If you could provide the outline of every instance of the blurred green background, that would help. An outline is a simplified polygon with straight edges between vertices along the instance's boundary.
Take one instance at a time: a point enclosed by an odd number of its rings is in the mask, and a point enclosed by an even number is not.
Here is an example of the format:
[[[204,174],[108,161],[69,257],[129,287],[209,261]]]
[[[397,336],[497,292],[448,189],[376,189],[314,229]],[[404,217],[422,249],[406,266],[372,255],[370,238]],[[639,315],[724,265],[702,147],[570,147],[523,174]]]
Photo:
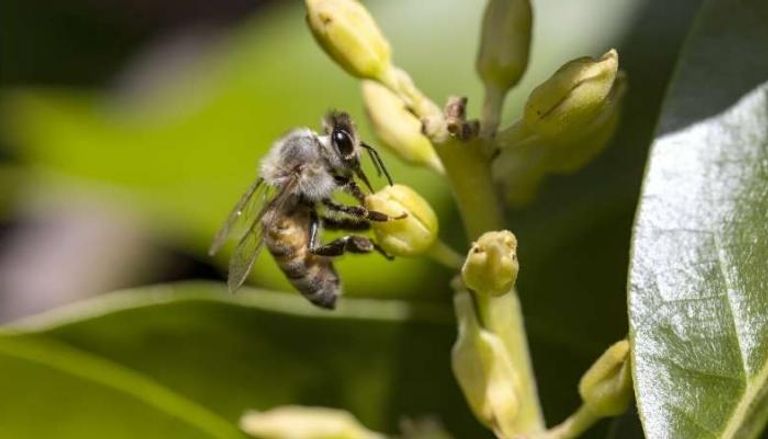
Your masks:
[[[436,415],[458,437],[478,437],[482,430],[467,410],[450,375],[448,353],[455,334],[447,285],[451,273],[427,260],[401,258],[391,263],[374,256],[343,258],[338,264],[348,298],[338,315],[319,314],[295,296],[249,290],[232,298],[221,290],[227,255],[211,260],[204,254],[213,234],[242,191],[256,177],[257,162],[278,135],[295,126],[319,127],[320,116],[330,107],[350,110],[366,139],[373,139],[363,115],[359,86],[321,53],[305,27],[302,1],[178,2],[73,0],[62,4],[29,0],[3,0],[0,11],[0,321],[9,322],[71,302],[88,301],[65,312],[52,312],[12,326],[0,341],[0,425],[14,425],[17,438],[52,432],[31,419],[35,412],[52,416],[55,437],[82,437],[87,432],[120,430],[114,415],[97,410],[102,401],[113,401],[130,414],[121,419],[146,419],[147,435],[190,437],[183,428],[204,425],[210,435],[226,435],[243,409],[296,403],[346,407],[370,427],[393,432],[401,416]],[[606,345],[626,335],[626,277],[630,230],[647,151],[666,84],[699,0],[681,0],[664,4],[647,0],[536,0],[532,61],[523,81],[506,102],[505,121],[513,121],[530,89],[569,59],[617,48],[630,85],[618,134],[606,151],[579,174],[548,179],[533,205],[508,212],[509,228],[518,236],[521,267],[519,286],[541,395],[549,424],[558,422],[578,405],[575,382]],[[439,103],[452,93],[469,96],[471,111],[477,112],[482,91],[473,68],[482,0],[373,0],[366,2],[393,45],[395,62],[409,71],[419,86]],[[445,182],[383,153],[396,180],[417,188],[439,213],[442,238],[460,250],[466,246]],[[291,291],[270,258],[260,257],[251,284],[274,291]],[[630,418],[602,425],[591,435],[626,437],[638,427]],[[124,381],[142,380],[160,400],[125,392]],[[89,396],[52,405],[46,397],[69,392]],[[182,428],[173,424],[181,413],[193,412]],[[146,286],[182,280],[186,283],[152,289]],[[103,293],[124,287],[133,290],[101,297]],[[136,398],[150,401],[137,409]]]

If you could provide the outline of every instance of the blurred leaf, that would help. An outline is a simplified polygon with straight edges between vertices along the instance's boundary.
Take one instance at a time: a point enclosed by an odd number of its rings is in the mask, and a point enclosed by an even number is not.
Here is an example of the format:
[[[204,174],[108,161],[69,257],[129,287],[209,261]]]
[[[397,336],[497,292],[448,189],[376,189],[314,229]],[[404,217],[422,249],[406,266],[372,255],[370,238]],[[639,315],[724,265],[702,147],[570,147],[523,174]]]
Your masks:
[[[40,340],[30,337],[20,338],[4,337],[0,339],[0,395],[0,422],[3,438],[30,438],[53,437],[61,439],[91,437],[130,438],[164,438],[173,437],[196,438],[232,438],[243,437],[235,426],[216,415],[136,373],[102,359],[54,342]]]
[[[709,0],[702,9],[679,64],[662,113],[659,132],[653,146],[634,233],[630,283],[630,315],[638,405],[648,438],[747,438],[759,436],[768,418],[768,277],[766,266],[768,259],[768,41],[768,4],[761,0],[740,1]]]
[[[222,284],[186,283],[120,292],[15,324],[0,340],[24,340],[32,334],[61,343],[140,373],[235,424],[246,409],[266,410],[275,406],[293,404],[342,408],[351,412],[365,425],[374,430],[394,432],[400,419],[434,415],[459,437],[483,437],[483,431],[471,415],[451,375],[449,364],[449,352],[456,331],[448,305],[420,305],[391,300],[353,299],[342,301],[337,311],[329,312],[309,306],[301,296],[250,290],[232,296]],[[15,380],[15,375],[9,375],[0,379]]]

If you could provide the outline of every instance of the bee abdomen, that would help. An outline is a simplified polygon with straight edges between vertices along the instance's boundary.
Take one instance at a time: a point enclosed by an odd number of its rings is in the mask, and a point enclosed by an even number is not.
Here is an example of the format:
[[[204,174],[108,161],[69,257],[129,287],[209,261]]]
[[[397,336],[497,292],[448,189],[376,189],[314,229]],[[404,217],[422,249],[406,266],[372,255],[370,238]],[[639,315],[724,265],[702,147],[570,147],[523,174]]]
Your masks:
[[[323,308],[333,309],[340,290],[340,280],[334,268],[328,259],[310,254],[306,246],[291,247],[283,243],[269,243],[268,247],[278,265],[284,273],[287,279],[312,303]]]

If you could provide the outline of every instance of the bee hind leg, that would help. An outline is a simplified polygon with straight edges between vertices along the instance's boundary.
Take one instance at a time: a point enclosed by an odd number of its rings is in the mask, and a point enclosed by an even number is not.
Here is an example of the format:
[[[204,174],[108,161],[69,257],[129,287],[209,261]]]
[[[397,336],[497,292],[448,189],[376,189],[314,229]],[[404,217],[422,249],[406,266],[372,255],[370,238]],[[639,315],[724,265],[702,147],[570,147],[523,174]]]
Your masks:
[[[357,235],[348,235],[334,240],[329,243],[309,248],[311,253],[316,255],[333,257],[334,256],[340,256],[347,252],[352,253],[369,253],[377,249],[374,244],[369,238]]]

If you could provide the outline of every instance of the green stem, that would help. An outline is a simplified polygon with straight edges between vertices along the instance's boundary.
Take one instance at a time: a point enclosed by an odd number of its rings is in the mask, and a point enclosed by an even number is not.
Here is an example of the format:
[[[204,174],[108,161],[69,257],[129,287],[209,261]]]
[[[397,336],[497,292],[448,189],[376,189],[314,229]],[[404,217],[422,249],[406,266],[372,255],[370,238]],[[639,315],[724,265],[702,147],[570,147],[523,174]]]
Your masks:
[[[438,239],[435,244],[428,250],[427,255],[435,261],[449,268],[459,270],[461,269],[463,263],[464,257],[457,252],[442,241]]]
[[[503,214],[491,176],[490,162],[482,154],[479,147],[480,140],[471,141],[467,143],[455,138],[448,138],[445,142],[435,144],[435,148],[446,170],[446,174],[452,188],[464,225],[469,240],[475,240],[486,231],[500,230],[504,228]]]
[[[495,135],[499,126],[503,107],[503,103],[507,92],[501,88],[490,85],[486,85],[480,124],[481,129],[480,134],[483,139],[492,139]]]
[[[402,70],[393,68],[382,82],[401,97],[411,110],[426,124],[438,122],[443,126],[426,128],[443,165],[459,209],[468,239],[475,240],[485,232],[505,229],[503,211],[492,179],[490,158],[482,151],[486,141],[481,138],[465,141],[447,135],[444,118],[438,107],[415,86],[409,76]],[[507,346],[523,386],[523,392],[519,396],[522,409],[516,420],[520,434],[541,433],[546,429],[537,393],[535,377],[532,370],[521,309],[515,291],[497,298],[481,292],[474,295],[481,323],[498,334]],[[494,300],[507,300],[509,304],[498,304],[491,305]]]
[[[554,427],[539,437],[542,439],[567,439],[576,438],[596,423],[600,418],[589,409],[586,405],[582,405],[577,411],[560,424]]]
[[[444,165],[456,199],[468,237],[473,241],[486,231],[499,230],[504,228],[503,212],[491,178],[490,161],[483,154],[480,148],[481,139],[465,142],[450,137],[447,141],[435,144],[436,150]],[[498,335],[504,342],[521,380],[520,413],[515,421],[519,433],[524,434],[538,433],[545,430],[545,425],[538,396],[535,378],[530,358],[522,312],[516,292],[512,291],[502,296],[494,297],[484,292],[478,292],[474,295],[476,308],[482,325]]]
[[[492,296],[477,293],[481,315],[485,322],[486,327],[501,338],[521,379],[520,400],[520,413],[516,421],[517,427],[520,433],[536,433],[543,432],[546,428],[539,400],[535,377],[529,351],[526,333],[517,291],[513,290],[501,296]],[[481,314],[485,308],[485,315]]]

